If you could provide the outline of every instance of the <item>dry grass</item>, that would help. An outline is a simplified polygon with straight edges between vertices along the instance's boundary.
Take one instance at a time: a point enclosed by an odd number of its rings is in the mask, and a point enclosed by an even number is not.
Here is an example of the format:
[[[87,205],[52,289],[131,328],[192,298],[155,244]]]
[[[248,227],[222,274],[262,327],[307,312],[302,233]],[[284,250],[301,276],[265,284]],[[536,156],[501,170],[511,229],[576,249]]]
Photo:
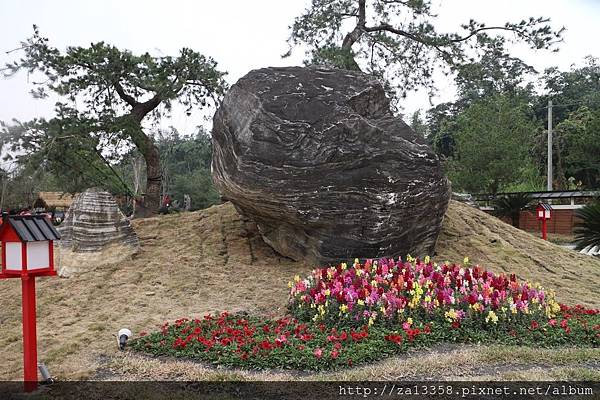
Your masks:
[[[470,377],[489,376],[508,379],[507,371],[517,371],[515,377],[593,377],[598,375],[600,356],[598,349],[543,350],[520,348],[466,346],[428,350],[340,372],[321,374],[311,374],[283,371],[254,372],[217,369],[189,361],[154,359],[117,350],[115,332],[124,326],[136,332],[155,329],[162,321],[226,310],[233,312],[242,311],[272,316],[284,313],[287,300],[287,282],[296,274],[305,275],[312,267],[279,256],[263,243],[254,225],[242,219],[229,203],[197,212],[134,221],[134,227],[140,237],[141,249],[136,255],[122,254],[123,249],[110,249],[98,260],[82,260],[85,271],[68,278],[38,278],[38,356],[59,379],[100,379],[125,380],[136,379],[251,380],[326,379],[400,379],[404,377]],[[579,255],[533,237],[481,212],[452,201],[439,242],[437,260],[462,260],[465,255],[495,271],[514,271],[519,275],[556,289],[561,300],[570,303],[576,302],[599,307],[600,261]],[[0,379],[19,379],[22,375],[20,308],[20,286],[16,279],[0,282]],[[67,261],[64,252],[61,261]]]
[[[537,282],[547,288],[555,290],[559,300],[568,304],[578,303],[591,307],[600,307],[600,259],[582,255],[538,238],[526,232],[515,228],[494,217],[463,204],[453,201],[446,214],[443,228],[438,240],[436,259],[440,261],[448,260],[460,262],[467,255],[473,263],[478,263],[486,268],[496,272],[515,273],[519,278]]]

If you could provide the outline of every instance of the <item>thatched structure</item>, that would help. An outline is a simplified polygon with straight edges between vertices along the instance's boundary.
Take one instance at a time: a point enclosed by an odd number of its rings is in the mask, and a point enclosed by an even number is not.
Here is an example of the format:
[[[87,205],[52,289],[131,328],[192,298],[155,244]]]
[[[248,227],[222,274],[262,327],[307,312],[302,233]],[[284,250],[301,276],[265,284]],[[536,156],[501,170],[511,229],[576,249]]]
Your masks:
[[[39,192],[39,193],[35,201],[34,200],[33,208],[38,208],[46,210],[57,210],[66,211],[71,205],[74,199],[75,195],[69,193],[57,192]]]

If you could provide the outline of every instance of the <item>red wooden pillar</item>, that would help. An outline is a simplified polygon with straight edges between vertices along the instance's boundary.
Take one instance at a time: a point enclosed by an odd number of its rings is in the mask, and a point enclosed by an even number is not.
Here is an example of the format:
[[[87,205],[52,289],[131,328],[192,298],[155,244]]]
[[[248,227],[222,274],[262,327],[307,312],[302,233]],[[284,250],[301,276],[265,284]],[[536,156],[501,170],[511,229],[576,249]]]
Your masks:
[[[22,276],[22,295],[23,341],[24,369],[24,388],[27,393],[37,389],[38,380],[37,373],[37,354],[36,331],[36,320],[35,277],[31,276]]]
[[[542,238],[543,240],[547,240],[547,219],[545,218],[543,219],[542,220]]]

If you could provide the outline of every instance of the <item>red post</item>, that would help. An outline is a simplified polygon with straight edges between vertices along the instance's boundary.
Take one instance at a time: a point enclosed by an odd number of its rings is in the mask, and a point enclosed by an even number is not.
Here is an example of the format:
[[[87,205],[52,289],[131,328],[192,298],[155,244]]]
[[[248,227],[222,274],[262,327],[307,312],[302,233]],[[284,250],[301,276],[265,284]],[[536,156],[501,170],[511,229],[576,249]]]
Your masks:
[[[547,221],[545,217],[543,220],[542,218],[542,236],[543,240],[547,240]]]
[[[35,277],[25,275],[21,277],[22,283],[22,306],[23,338],[24,372],[24,388],[25,392],[30,392],[36,390],[38,382],[37,369],[37,353],[36,330],[36,301],[35,296],[36,292],[35,285]]]

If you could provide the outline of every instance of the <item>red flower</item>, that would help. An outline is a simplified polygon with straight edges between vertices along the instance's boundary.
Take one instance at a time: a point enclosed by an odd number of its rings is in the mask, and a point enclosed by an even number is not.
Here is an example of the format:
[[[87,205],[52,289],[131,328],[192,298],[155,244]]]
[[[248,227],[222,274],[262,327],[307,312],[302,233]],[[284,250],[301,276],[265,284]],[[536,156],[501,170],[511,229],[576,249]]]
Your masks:
[[[273,347],[271,343],[267,340],[263,340],[260,344],[260,347],[265,350],[271,350]]]
[[[566,320],[562,320],[560,324],[560,327],[563,328],[563,329],[568,327],[568,321]]]
[[[331,357],[332,359],[336,359],[338,357],[339,353],[337,350],[333,350],[331,353]]]
[[[401,344],[403,340],[402,335],[396,334],[391,334],[386,336],[385,335],[384,339],[395,343],[399,345]]]
[[[532,321],[530,326],[530,330],[534,330],[538,328],[539,326],[538,322],[536,321]]]
[[[457,329],[461,327],[459,326],[461,326],[459,321],[454,321],[451,326],[453,329]]]

